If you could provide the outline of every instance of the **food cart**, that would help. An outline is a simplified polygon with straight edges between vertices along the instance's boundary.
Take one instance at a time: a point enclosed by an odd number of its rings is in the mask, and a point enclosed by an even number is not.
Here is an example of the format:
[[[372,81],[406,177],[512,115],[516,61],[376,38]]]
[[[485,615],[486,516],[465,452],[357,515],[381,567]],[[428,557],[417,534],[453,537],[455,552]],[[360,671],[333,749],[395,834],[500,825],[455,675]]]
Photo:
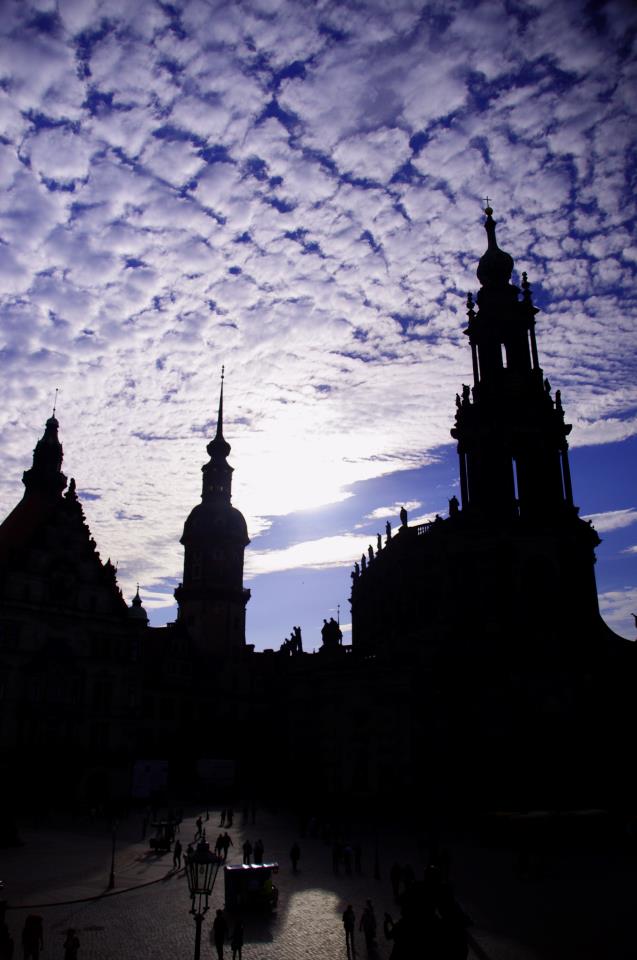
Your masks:
[[[224,869],[225,905],[228,910],[258,909],[275,910],[278,902],[278,890],[271,877],[278,873],[279,865],[275,862],[259,864],[227,864]]]
[[[151,824],[156,834],[148,840],[150,848],[159,852],[169,852],[175,836],[176,822],[173,820],[163,820]]]

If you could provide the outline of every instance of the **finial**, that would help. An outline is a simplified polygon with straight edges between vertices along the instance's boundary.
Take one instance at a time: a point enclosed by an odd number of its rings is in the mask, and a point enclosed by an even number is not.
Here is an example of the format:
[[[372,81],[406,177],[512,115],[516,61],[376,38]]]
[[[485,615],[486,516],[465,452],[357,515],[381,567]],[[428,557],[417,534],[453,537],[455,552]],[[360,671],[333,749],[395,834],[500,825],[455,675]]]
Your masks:
[[[57,401],[59,391],[59,387],[55,389],[54,401],[52,411],[52,417],[55,418]]]
[[[486,205],[484,211],[487,216],[491,216],[493,214],[493,210],[491,206],[491,202],[489,197],[487,195],[484,199],[484,201]]]
[[[223,387],[225,376],[225,365],[222,365],[221,377],[220,394],[217,424],[217,437],[223,437]]]
[[[526,303],[532,303],[531,286],[528,280],[527,272],[522,272],[522,278],[523,300]]]
[[[467,313],[470,320],[475,320],[475,314],[473,296],[470,291],[467,296],[466,304],[467,308]]]

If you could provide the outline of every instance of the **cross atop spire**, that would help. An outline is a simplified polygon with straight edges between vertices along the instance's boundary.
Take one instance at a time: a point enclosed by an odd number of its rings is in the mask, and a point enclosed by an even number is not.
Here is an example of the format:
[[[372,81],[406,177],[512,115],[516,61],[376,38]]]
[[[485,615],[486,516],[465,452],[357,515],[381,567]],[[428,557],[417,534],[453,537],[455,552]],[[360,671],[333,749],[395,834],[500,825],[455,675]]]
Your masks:
[[[55,391],[54,400],[52,411],[52,418],[55,418],[56,411],[57,401],[59,390],[60,389],[56,387]]]

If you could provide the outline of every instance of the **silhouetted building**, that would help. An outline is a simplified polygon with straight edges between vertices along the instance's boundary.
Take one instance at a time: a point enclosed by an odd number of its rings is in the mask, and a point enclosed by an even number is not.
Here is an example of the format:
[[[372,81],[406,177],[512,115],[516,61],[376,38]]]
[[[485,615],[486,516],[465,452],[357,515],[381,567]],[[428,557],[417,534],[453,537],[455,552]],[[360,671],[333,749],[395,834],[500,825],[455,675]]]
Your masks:
[[[236,794],[277,793],[283,798],[354,797],[415,804],[471,806],[602,803],[631,789],[625,759],[632,745],[635,646],[611,633],[599,615],[594,573],[596,533],[574,505],[563,407],[540,367],[530,286],[524,273],[521,290],[510,282],[513,260],[497,246],[492,210],[486,208],[487,251],[479,262],[477,306],[469,295],[467,334],[472,357],[473,386],[462,385],[452,434],[458,445],[461,500],[451,496],[448,517],[410,527],[403,507],[398,529],[369,549],[352,572],[352,645],[344,647],[339,624],[325,620],[318,654],[304,653],[298,627],[277,651],[256,652],[245,641],[245,609],[251,592],[243,587],[244,551],[249,542],[244,516],[231,504],[230,447],[223,435],[223,374],[216,431],[203,472],[202,500],[184,522],[184,580],[176,590],[178,620],[164,628],[150,628],[138,591],[128,608],[117,587],[114,566],[99,559],[72,482],[66,494],[57,419],[51,416],[24,479],[25,496],[0,527],[0,771],[17,795],[29,799],[45,771],[56,770],[56,789],[83,802],[129,793],[137,760],[167,760],[172,790],[215,789],[202,770],[234,769]]]
[[[250,542],[244,517],[231,503],[232,475],[233,469],[226,461],[231,448],[223,436],[223,382],[222,378],[216,434],[206,448],[211,460],[203,466],[202,502],[192,510],[185,523],[181,542],[184,547],[184,563],[183,582],[175,591],[180,618],[198,649],[206,653],[225,654],[236,653],[245,647],[245,609],[251,593],[243,585],[244,550]]]
[[[58,422],[53,414],[35,448],[32,467],[23,474],[24,496],[0,527],[0,747],[5,769],[19,769],[26,780],[22,787],[42,790],[43,769],[55,769],[55,783],[63,784],[67,777],[84,796],[127,789],[127,768],[118,780],[119,758],[127,756],[129,743],[135,738],[139,720],[139,685],[136,669],[139,652],[139,621],[133,621],[116,583],[116,572],[110,561],[102,562],[85,521],[73,479],[68,486],[61,468],[63,452],[58,436]],[[5,781],[5,793],[16,785]]]

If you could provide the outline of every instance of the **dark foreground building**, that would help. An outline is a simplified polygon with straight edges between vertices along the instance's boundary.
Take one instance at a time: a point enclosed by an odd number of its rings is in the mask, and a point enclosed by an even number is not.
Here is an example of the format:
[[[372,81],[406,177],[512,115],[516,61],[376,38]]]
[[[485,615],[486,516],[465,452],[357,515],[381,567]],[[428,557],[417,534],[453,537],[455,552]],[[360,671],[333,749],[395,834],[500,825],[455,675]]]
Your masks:
[[[278,651],[254,652],[245,639],[244,551],[249,541],[244,517],[231,503],[230,447],[223,435],[223,383],[216,434],[207,447],[210,460],[203,467],[202,499],[184,522],[184,579],[177,589],[178,619],[163,629],[150,628],[138,593],[129,608],[122,599],[111,563],[100,561],[71,480],[67,490],[56,417],[50,417],[24,478],[25,496],[0,527],[0,743],[3,779],[15,805],[34,801],[44,781],[61,797],[82,803],[225,791],[237,798],[265,794],[314,803],[320,798],[476,809],[630,803],[633,797],[626,762],[634,731],[635,646],[611,633],[599,615],[594,573],[596,533],[574,505],[564,413],[559,390],[554,393],[540,366],[535,330],[535,310],[525,273],[521,290],[511,283],[513,260],[498,248],[491,208],[486,209],[488,247],[479,264],[477,305],[469,295],[467,336],[472,355],[473,385],[461,386],[452,433],[458,444],[461,502],[451,497],[448,517],[410,528],[404,511],[399,526],[355,565],[352,575],[352,646],[343,647],[336,623],[325,624],[320,652],[306,655],[298,633]]]

